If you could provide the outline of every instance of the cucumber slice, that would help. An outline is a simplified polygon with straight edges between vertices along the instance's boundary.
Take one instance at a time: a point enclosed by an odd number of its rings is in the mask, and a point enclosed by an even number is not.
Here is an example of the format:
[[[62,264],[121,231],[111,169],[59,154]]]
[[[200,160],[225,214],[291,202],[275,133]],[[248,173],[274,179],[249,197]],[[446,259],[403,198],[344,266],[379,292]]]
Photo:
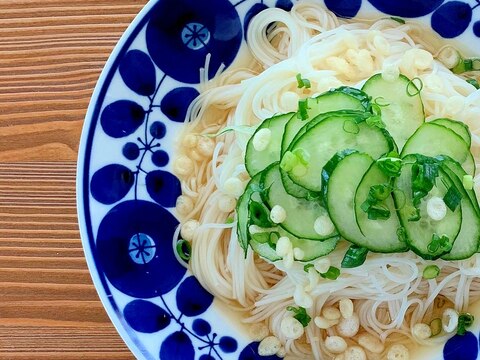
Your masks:
[[[247,144],[245,155],[245,164],[247,171],[251,177],[258,173],[274,162],[279,161],[280,157],[281,144],[286,123],[296,114],[293,113],[287,113],[270,118],[263,121],[249,140]],[[266,149],[259,151],[256,150],[253,145],[253,140],[255,136],[261,129],[269,129],[271,132],[271,139]]]
[[[471,146],[471,135],[470,131],[468,127],[465,123],[447,118],[439,118],[441,119],[436,119],[431,121],[431,123],[444,126],[452,130],[458,135],[466,142],[469,147]]]
[[[385,184],[389,184],[389,178],[382,171],[375,161],[364,175],[357,188],[354,201],[356,221],[365,238],[359,238],[357,242],[363,241],[362,246],[370,250],[384,253],[393,252],[400,252],[408,250],[405,242],[400,240],[397,234],[397,230],[401,226],[396,212],[396,208],[392,196],[388,196],[382,203],[390,212],[390,218],[383,220],[377,220],[369,219],[367,213],[361,209],[361,206],[367,198],[371,187],[375,185]],[[383,247],[377,247],[379,243]]]
[[[307,112],[308,117],[305,121],[295,116],[290,119],[285,128],[285,132],[282,141],[282,154],[286,151],[295,136],[302,127],[309,121],[316,117],[317,115],[338,110],[351,110],[366,111],[370,105],[368,96],[363,91],[349,87],[342,87],[328,91],[314,98],[308,98],[308,105],[309,108]]]
[[[457,176],[461,181],[462,188],[466,193],[472,204],[478,216],[480,217],[480,207],[474,190],[472,189],[467,190],[463,186],[463,176],[467,174],[460,164],[451,158],[446,156],[437,156],[436,159],[438,159],[442,162],[442,166],[447,168]]]
[[[388,234],[394,233],[396,237],[388,236],[378,236],[370,238],[364,235],[357,224],[356,218],[354,201],[357,188],[374,161],[368,154],[348,150],[336,154],[325,166],[322,173],[324,187],[322,192],[324,193],[329,214],[332,220],[342,237],[355,244],[375,252],[385,252],[402,251],[406,249],[405,243],[398,239],[396,235],[397,227],[387,228]]]
[[[279,233],[279,235],[288,237],[292,243],[293,248],[299,248],[305,253],[304,258],[300,261],[304,262],[311,261],[323,256],[327,255],[335,249],[339,240],[339,236],[322,241],[309,240],[305,239],[301,239],[288,232],[280,227],[278,227],[271,230]],[[260,243],[252,239],[250,242],[252,249],[260,256],[272,262],[283,259],[278,256],[274,248],[269,243]],[[273,244],[276,244],[277,239],[275,236]]]
[[[461,164],[465,171],[469,174],[474,175],[475,171],[475,163],[469,147],[463,139],[452,130],[441,125],[430,123],[426,123],[419,127],[407,142],[404,147],[401,154],[403,156],[416,153],[428,156],[446,155],[452,158]]]
[[[261,185],[264,190],[263,197],[265,202],[271,208],[278,205],[284,208],[287,214],[286,220],[279,225],[292,234],[300,238],[315,240],[323,240],[339,235],[336,231],[326,236],[322,236],[316,233],[314,229],[314,223],[318,217],[327,214],[326,209],[321,205],[319,201],[300,199],[289,195],[285,190],[282,182],[278,162],[268,168],[262,173]]]
[[[385,124],[387,129],[395,141],[400,150],[403,147],[408,138],[414,133],[416,129],[424,123],[424,110],[422,101],[419,93],[413,96],[409,95],[407,89],[412,90],[411,93],[417,92],[415,85],[405,75],[400,75],[396,81],[388,81],[384,80],[381,74],[376,74],[368,79],[362,88],[363,91],[372,97],[372,99],[382,98],[382,103],[386,103],[389,105],[381,107],[382,115],[382,119]]]
[[[459,166],[463,173],[460,178],[454,171],[452,171],[449,167],[446,162],[442,164],[442,168],[460,191],[462,195],[461,205],[462,213],[462,222],[460,231],[450,252],[441,258],[445,260],[460,260],[468,258],[477,252],[480,245],[480,218],[474,205],[466,190],[464,189],[462,181],[463,175],[467,175],[460,166]],[[474,202],[478,205],[476,198]]]
[[[308,165],[303,165],[302,172],[297,171],[296,167],[287,173],[294,182],[312,191],[320,191],[322,186],[322,180],[320,176],[323,166],[339,151],[347,149],[355,149],[361,152],[364,152],[376,159],[394,149],[394,145],[393,141],[385,131],[377,127],[368,125],[361,117],[355,120],[351,116],[339,117],[334,116],[326,119],[318,123],[309,130],[296,141],[289,150],[295,153],[296,150],[308,153],[310,160]]]
[[[427,213],[427,204],[428,200],[435,196],[443,198],[449,189],[454,183],[442,168],[438,166],[438,175],[435,179],[434,185],[426,197],[422,198],[419,206],[420,214],[420,219],[417,221],[409,221],[412,216],[412,208],[414,210],[412,190],[412,168],[414,163],[421,164],[425,162],[436,162],[433,158],[417,155],[410,155],[404,158],[404,163],[401,174],[395,181],[395,188],[400,190],[394,193],[395,203],[398,209],[398,213],[401,224],[405,230],[407,243],[413,251],[426,260],[437,259],[450,251],[442,248],[433,251],[429,251],[429,245],[434,234],[439,236],[446,235],[451,245],[454,244],[461,227],[462,219],[462,207],[458,206],[454,212],[447,208],[447,214],[442,220],[436,221],[430,218]]]
[[[253,195],[261,191],[260,185],[261,173],[259,173],[252,178],[247,185],[243,193],[240,197],[237,202],[236,208],[237,224],[237,238],[239,243],[241,247],[244,251],[246,256],[248,249],[250,239],[250,235],[248,230],[249,226],[250,218],[248,210],[250,201]]]

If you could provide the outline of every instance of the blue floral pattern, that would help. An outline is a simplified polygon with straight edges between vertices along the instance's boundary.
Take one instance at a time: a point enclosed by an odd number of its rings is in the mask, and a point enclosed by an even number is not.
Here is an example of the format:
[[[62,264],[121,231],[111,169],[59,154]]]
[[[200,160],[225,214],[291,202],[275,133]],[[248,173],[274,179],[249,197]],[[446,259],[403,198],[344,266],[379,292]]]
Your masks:
[[[246,31],[252,18],[267,7],[274,6],[289,11],[293,5],[292,0],[203,0],[152,0],[127,32],[112,56],[102,76],[91,104],[82,141],[79,177],[79,213],[86,256],[99,293],[114,323],[136,356],[143,359],[182,360],[201,359],[276,360],[278,356],[262,357],[258,356],[258,343],[250,342],[235,331],[235,324],[218,321],[213,298],[176,258],[173,239],[178,222],[172,210],[181,191],[180,181],[171,173],[172,135],[180,130],[190,104],[199,94],[200,70],[209,62],[207,77],[212,78],[221,67],[231,65],[245,40]],[[370,5],[383,14],[408,18],[427,17],[433,29],[444,38],[454,38],[473,34],[475,39],[480,37],[480,16],[475,13],[480,1],[410,0],[401,1],[377,0],[324,0],[325,6],[342,17],[356,17]],[[443,356],[445,360],[464,359],[476,358],[478,351],[478,338],[470,332],[464,337],[455,336],[445,345]]]

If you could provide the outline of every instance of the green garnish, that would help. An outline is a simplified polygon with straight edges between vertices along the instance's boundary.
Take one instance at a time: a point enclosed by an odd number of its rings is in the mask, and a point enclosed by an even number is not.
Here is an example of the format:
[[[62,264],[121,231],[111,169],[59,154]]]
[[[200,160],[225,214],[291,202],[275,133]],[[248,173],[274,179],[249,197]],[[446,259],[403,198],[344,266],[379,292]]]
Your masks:
[[[458,189],[455,187],[457,186],[451,185],[446,194],[444,195],[443,200],[448,208],[453,212],[458,206],[461,203],[462,195]]]
[[[365,262],[368,252],[368,249],[355,245],[351,245],[345,254],[343,259],[341,263],[341,267],[344,268],[353,268],[357,267],[361,265]]]
[[[310,263],[305,265],[304,266],[304,271],[308,273],[310,271],[308,270],[314,267],[314,265]]]
[[[304,98],[306,99],[300,99],[298,103],[298,110],[297,117],[301,119],[302,120],[307,120],[309,116],[308,115],[308,108],[309,110],[308,103],[308,98]]]
[[[326,273],[320,273],[320,274],[322,277],[323,278],[331,280],[335,280],[339,277],[340,273],[340,269],[336,268],[337,267],[330,266]]]
[[[472,85],[477,89],[480,89],[480,85],[478,81],[476,79],[470,78],[465,80],[467,81],[466,82]]]
[[[435,184],[435,180],[438,175],[438,170],[439,166],[438,162],[425,159],[412,165],[412,172],[411,177],[412,183],[413,203],[415,207],[418,207],[421,199],[425,197],[428,194]]]
[[[358,125],[355,121],[351,120],[345,120],[343,124],[343,130],[348,133],[353,134],[358,134],[360,130]]]
[[[462,181],[462,183],[465,189],[468,190],[472,190],[474,185],[474,183],[472,175],[464,175]]]
[[[375,116],[371,116],[366,119],[366,123],[370,126],[375,126],[381,129],[385,129],[386,127],[385,123],[382,120],[380,115],[373,115]]]
[[[389,184],[380,184],[371,186],[366,200],[362,203],[360,207],[364,212],[368,214],[368,218],[372,220],[385,220],[389,218],[391,214],[390,211],[382,202],[388,198],[393,190],[392,186]]]
[[[296,155],[289,151],[287,151],[283,156],[280,163],[280,168],[285,171],[288,172],[292,171],[294,167],[298,165],[299,161],[298,157]]]
[[[230,217],[226,219],[225,224],[232,224],[234,222],[234,218],[232,217]]]
[[[465,59],[460,57],[460,58],[457,64],[451,69],[453,73],[458,74],[464,73],[465,72],[476,71],[480,70],[480,58],[469,58]]]
[[[394,151],[395,152],[391,152],[381,159],[377,160],[377,164],[380,169],[383,173],[389,177],[396,177],[400,176],[401,171],[403,163],[398,153]]]
[[[249,209],[250,219],[251,223],[260,227],[262,227],[267,228],[272,226],[273,225],[270,219],[269,213],[268,211],[264,206],[264,205],[256,201],[251,201],[249,204]]]
[[[308,165],[310,160],[310,155],[306,150],[299,148],[298,148],[293,151],[293,155],[296,156],[299,162],[304,165]]]
[[[436,265],[429,265],[425,267],[423,271],[423,278],[428,279],[428,280],[436,278],[439,274],[440,272],[440,268]]]
[[[191,243],[183,239],[180,239],[176,244],[176,249],[177,253],[181,259],[187,262],[190,260],[191,256]]]
[[[401,242],[405,243],[406,241],[407,236],[406,235],[406,231],[404,227],[399,227],[398,229],[397,227],[396,233],[397,237]]]
[[[395,21],[401,24],[405,24],[406,22],[403,18],[397,17],[390,17],[390,19]]]
[[[267,232],[260,232],[252,235],[252,239],[258,243],[259,243],[263,244],[268,242],[270,238],[270,234]]]
[[[457,333],[459,335],[463,335],[466,333],[466,329],[472,325],[474,321],[474,317],[472,314],[468,313],[461,313],[459,316],[458,320]]]
[[[450,241],[449,237],[445,235],[439,236],[437,234],[433,234],[431,242],[428,244],[427,249],[430,253],[435,253],[439,250],[441,250],[444,252],[449,252],[452,248],[453,245],[450,242]]]
[[[300,322],[303,326],[304,327],[308,326],[311,320],[311,317],[307,314],[306,309],[302,307],[298,307],[298,308],[291,306],[289,306],[285,309],[294,313],[294,318]]]
[[[432,334],[431,336],[435,336],[439,334],[442,330],[442,320],[439,318],[435,318],[430,322],[430,326]]]
[[[311,88],[311,84],[310,80],[306,79],[307,78],[302,78],[301,74],[299,72],[296,76],[298,88]]]
[[[407,95],[411,97],[418,95],[419,95],[423,88],[423,82],[420,78],[416,77],[415,77],[408,82],[406,89]],[[417,81],[418,85],[414,83]]]

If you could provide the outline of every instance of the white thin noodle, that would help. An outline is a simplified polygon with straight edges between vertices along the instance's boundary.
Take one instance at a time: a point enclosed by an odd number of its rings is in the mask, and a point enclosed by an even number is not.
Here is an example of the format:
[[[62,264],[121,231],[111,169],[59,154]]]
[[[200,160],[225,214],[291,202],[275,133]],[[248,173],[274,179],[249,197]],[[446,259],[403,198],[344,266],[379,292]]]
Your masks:
[[[421,93],[428,121],[438,117],[451,117],[467,123],[472,132],[472,151],[479,166],[480,130],[480,92],[436,61],[426,68],[420,68],[405,58],[406,51],[413,48],[428,49],[431,53],[435,51],[428,38],[418,38],[422,28],[412,23],[402,24],[386,19],[375,22],[353,23],[338,19],[319,5],[307,2],[298,2],[289,13],[278,9],[269,9],[252,18],[247,35],[249,48],[255,60],[249,68],[229,70],[209,81],[204,78],[201,95],[189,108],[189,125],[184,134],[213,134],[228,126],[254,126],[264,119],[276,114],[295,110],[299,96],[312,96],[341,85],[356,86],[373,74],[381,71],[385,64],[396,64],[400,71],[411,78],[419,77],[424,85]],[[217,205],[224,193],[224,183],[232,176],[238,176],[245,184],[249,179],[243,163],[245,147],[250,134],[231,131],[215,138],[216,146],[213,158],[205,158],[182,147],[178,151],[194,159],[195,171],[189,176],[181,177],[183,193],[193,200],[195,207],[183,220],[194,218],[202,224],[193,239],[190,267],[201,283],[217,297],[244,311],[246,322],[266,321],[272,332],[285,343],[285,348],[293,358],[327,359],[333,356],[324,347],[323,340],[327,334],[336,334],[334,329],[320,330],[311,322],[304,337],[296,341],[286,340],[280,329],[280,323],[288,305],[293,305],[293,295],[296,284],[306,284],[307,280],[302,265],[297,264],[284,273],[278,269],[281,265],[269,264],[249,251],[246,258],[237,241],[235,223],[224,225],[227,219],[237,215],[220,212]],[[480,295],[480,254],[464,261],[437,261],[442,270],[436,280],[422,280],[422,269],[429,263],[410,252],[392,255],[370,254],[364,265],[355,269],[343,269],[341,277],[335,281],[322,281],[310,294],[314,300],[312,315],[318,315],[324,305],[333,304],[344,296],[353,299],[364,330],[379,337],[382,341],[412,343],[411,329],[415,323],[437,317],[443,306],[453,306],[461,312]],[[342,243],[329,257],[332,263],[339,265],[347,245]],[[311,90],[298,89],[295,77],[299,73],[311,81]],[[421,342],[427,344],[444,342],[447,336],[440,336]],[[475,177],[477,192],[480,185],[480,175]],[[208,74],[208,63],[202,75]],[[361,49],[363,58],[357,61]]]

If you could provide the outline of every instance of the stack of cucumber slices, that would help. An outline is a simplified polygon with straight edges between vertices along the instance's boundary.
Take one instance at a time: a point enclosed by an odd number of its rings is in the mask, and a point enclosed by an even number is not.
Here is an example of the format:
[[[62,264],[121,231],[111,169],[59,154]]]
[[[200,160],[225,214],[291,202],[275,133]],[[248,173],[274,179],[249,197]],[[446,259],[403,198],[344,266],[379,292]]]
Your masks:
[[[401,75],[395,81],[386,81],[379,73],[368,79],[361,90],[349,87],[341,87],[299,102],[298,112],[278,115],[262,121],[246,147],[245,164],[251,179],[237,204],[237,233],[240,244],[246,253],[249,246],[262,257],[272,261],[283,259],[276,248],[277,240],[286,236],[299,255],[295,260],[310,261],[334,251],[341,238],[351,243],[351,249],[364,255],[368,252],[387,253],[413,251],[424,259],[458,260],[468,258],[478,251],[480,242],[480,208],[473,187],[475,163],[470,150],[471,137],[468,127],[461,122],[444,118],[426,122],[421,97],[421,84]],[[279,221],[272,221],[272,209],[282,211],[285,216]]]

